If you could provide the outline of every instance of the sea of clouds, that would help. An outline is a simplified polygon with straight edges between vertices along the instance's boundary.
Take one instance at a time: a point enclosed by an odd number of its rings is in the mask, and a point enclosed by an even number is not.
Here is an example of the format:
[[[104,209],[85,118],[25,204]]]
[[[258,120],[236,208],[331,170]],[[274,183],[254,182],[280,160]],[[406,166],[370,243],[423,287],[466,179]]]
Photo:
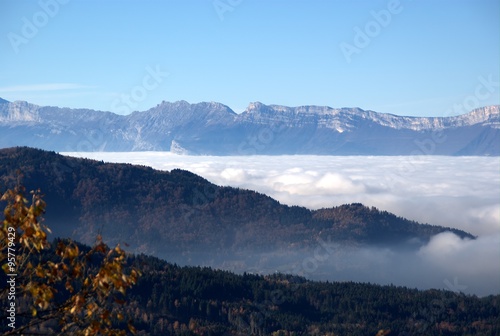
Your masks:
[[[391,283],[422,288],[443,288],[482,295],[500,292],[500,159],[496,157],[402,156],[387,157],[375,156],[192,156],[177,155],[167,152],[131,152],[123,153],[94,152],[89,153],[61,153],[66,155],[89,158],[111,162],[122,162],[145,165],[162,170],[179,168],[191,171],[218,185],[238,187],[255,190],[268,195],[288,205],[299,205],[314,209],[356,202],[375,207],[418,222],[462,229],[479,237],[475,240],[464,240],[449,232],[437,235],[417,252],[405,252],[388,249],[353,249],[346,253],[343,247],[322,260],[317,260],[312,256],[299,256],[289,263],[295,264],[296,272],[317,279],[368,281],[379,283]],[[284,260],[281,267],[275,267],[281,271],[293,271]]]

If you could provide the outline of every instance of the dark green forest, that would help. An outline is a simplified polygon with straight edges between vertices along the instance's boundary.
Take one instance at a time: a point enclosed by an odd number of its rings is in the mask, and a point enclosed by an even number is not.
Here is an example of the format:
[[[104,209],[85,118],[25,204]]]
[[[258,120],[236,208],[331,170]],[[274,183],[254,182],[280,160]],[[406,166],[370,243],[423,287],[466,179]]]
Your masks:
[[[137,287],[131,290],[130,299],[139,306],[145,307],[142,316],[135,316],[139,327],[155,334],[180,335],[228,335],[232,334],[253,335],[376,335],[379,330],[391,330],[391,335],[497,335],[500,331],[500,295],[480,298],[447,291],[435,290],[420,291],[403,287],[374,285],[349,282],[340,283],[312,282],[300,277],[281,274],[262,276],[249,274],[237,275],[228,272],[196,267],[179,267],[148,256],[136,256],[129,261],[142,269],[143,275]]]
[[[246,273],[240,276],[230,272],[201,267],[182,267],[147,255],[128,255],[127,264],[140,270],[142,274],[137,284],[127,291],[124,314],[132,320],[138,335],[369,335],[375,336],[381,329],[390,335],[498,335],[500,331],[500,295],[481,298],[443,290],[418,290],[404,287],[375,285],[366,283],[342,282],[319,282],[309,281],[301,277],[277,273],[265,276]],[[52,330],[57,333],[57,323],[48,323],[45,327],[45,332]],[[55,252],[53,248],[44,253],[44,258],[51,259]],[[80,245],[80,251],[87,251],[89,247]],[[58,246],[56,241],[51,246]]]

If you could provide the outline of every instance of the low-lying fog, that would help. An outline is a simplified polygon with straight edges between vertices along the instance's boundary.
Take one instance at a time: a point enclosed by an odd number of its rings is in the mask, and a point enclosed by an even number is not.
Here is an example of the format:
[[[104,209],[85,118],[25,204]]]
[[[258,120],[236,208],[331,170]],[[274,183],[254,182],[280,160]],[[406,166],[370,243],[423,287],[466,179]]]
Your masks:
[[[110,162],[124,162],[151,166],[156,169],[167,170],[179,168],[191,171],[218,185],[225,185],[255,190],[266,194],[286,204],[304,206],[311,209],[334,206],[347,203],[358,202],[392,212],[399,216],[425,223],[462,229],[478,236],[477,240],[463,240],[450,233],[444,233],[436,236],[425,246],[414,252],[404,252],[386,249],[341,247],[318,242],[318,248],[310,253],[280,253],[255,256],[257,267],[304,275],[308,278],[326,280],[349,280],[401,285],[422,288],[442,288],[480,295],[500,294],[500,158],[492,157],[399,156],[394,157],[362,156],[240,156],[225,157],[176,155],[166,152],[143,152],[113,153],[94,152],[90,153],[61,153],[67,155],[90,158]],[[228,264],[224,267],[240,271],[251,264],[237,266]],[[212,262],[212,266],[222,265],[222,261]]]

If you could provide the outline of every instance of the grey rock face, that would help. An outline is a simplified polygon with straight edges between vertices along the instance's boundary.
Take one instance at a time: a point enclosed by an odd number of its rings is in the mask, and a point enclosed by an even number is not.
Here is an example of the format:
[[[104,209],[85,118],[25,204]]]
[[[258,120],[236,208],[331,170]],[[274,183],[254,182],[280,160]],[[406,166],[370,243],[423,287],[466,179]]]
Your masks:
[[[276,105],[265,105],[259,102],[251,103],[243,113],[237,114],[225,105],[214,102],[191,104],[184,101],[174,102],[163,102],[148,110],[124,116],[101,111],[40,106],[21,101],[11,102],[0,99],[0,147],[27,146],[56,151],[174,151],[178,153],[221,155],[286,154],[355,155],[500,155],[500,115],[499,106],[488,106],[476,109],[467,114],[447,117],[406,117],[353,108],[334,108],[323,106],[309,106],[291,107]]]

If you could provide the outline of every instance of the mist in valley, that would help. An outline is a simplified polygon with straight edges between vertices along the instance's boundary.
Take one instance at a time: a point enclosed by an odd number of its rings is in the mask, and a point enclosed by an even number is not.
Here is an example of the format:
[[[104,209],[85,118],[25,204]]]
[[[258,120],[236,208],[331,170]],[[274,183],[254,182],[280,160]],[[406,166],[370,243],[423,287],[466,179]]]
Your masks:
[[[500,293],[500,211],[500,177],[498,173],[500,166],[499,158],[483,157],[443,157],[439,156],[401,157],[353,156],[343,157],[321,156],[253,156],[231,157],[185,156],[161,152],[135,152],[131,153],[65,153],[74,156],[86,157],[111,162],[123,162],[146,165],[163,170],[179,168],[191,171],[216,184],[251,189],[268,195],[285,204],[303,206],[314,209],[358,202],[419,222],[465,230],[478,237],[474,240],[463,239],[450,232],[438,234],[428,242],[413,241],[403,242],[397,246],[360,246],[341,244],[331,241],[316,241],[310,249],[290,247],[277,249],[270,246],[264,251],[242,250],[235,254],[227,254],[222,251],[195,251],[157,256],[182,265],[198,265],[225,269],[240,273],[244,272],[266,274],[278,272],[295,274],[310,279],[325,281],[353,281],[400,285],[420,289],[437,288],[483,296]],[[202,191],[197,204],[210,201],[215,195]]]
[[[498,265],[500,240],[500,235],[494,235],[471,240],[462,239],[450,231],[434,236],[429,243],[420,246],[415,242],[408,242],[407,246],[389,246],[381,247],[349,245],[326,240],[317,242],[317,246],[313,248],[294,248],[262,251],[242,250],[237,253],[226,253],[214,251],[195,251],[157,256],[168,261],[188,266],[195,265],[227,270],[241,274],[245,272],[264,275],[275,273],[293,274],[309,279],[323,281],[351,281],[403,286],[421,289],[443,289],[481,296],[500,293],[500,269]]]

